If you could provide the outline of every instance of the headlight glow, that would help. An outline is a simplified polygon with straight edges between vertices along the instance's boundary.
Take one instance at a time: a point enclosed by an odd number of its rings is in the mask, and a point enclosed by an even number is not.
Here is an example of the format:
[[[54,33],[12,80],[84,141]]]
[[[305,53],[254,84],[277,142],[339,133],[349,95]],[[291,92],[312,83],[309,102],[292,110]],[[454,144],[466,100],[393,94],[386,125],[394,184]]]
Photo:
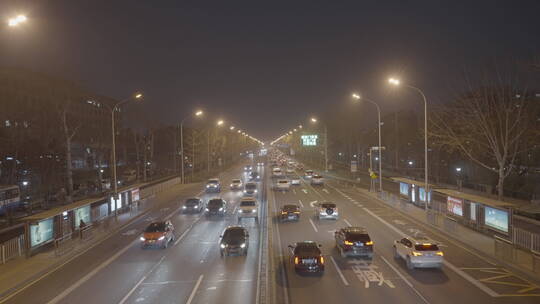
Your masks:
[[[246,244],[244,243],[243,242],[240,246],[241,248],[245,248]]]
[[[225,248],[227,246],[224,244],[220,244],[221,249],[222,248]]]
[[[211,185],[206,185],[206,188],[209,188],[210,186]]]
[[[181,208],[183,209],[186,209],[187,207],[185,205]]]
[[[256,189],[255,188],[254,193],[257,193],[259,191]]]
[[[257,211],[258,210],[254,209],[253,208],[252,213],[256,213]]]
[[[157,239],[160,241],[165,239],[165,236],[162,236]]]
[[[245,190],[243,190],[243,193],[247,193],[247,191]]]
[[[143,237],[140,237],[141,242],[142,241],[143,241],[147,240]]]
[[[222,211],[223,209],[223,207],[219,208],[219,211]]]
[[[209,208],[205,208],[205,211],[209,211]]]

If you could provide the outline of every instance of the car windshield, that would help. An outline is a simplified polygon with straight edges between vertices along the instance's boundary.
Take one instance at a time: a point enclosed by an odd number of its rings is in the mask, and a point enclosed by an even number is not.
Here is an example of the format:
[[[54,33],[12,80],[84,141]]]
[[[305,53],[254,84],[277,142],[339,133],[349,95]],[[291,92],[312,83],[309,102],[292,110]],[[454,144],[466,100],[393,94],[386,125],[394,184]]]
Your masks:
[[[313,175],[313,178],[322,178],[322,176],[320,175]]]
[[[314,243],[297,243],[297,245],[295,248],[294,253],[298,255],[316,256],[321,254],[321,252],[317,245]]]
[[[208,184],[216,184],[220,182],[217,180],[208,180]]]
[[[335,208],[336,206],[336,204],[332,203],[325,203],[321,204],[321,207],[324,208]]]
[[[258,175],[257,172],[251,172],[251,176],[257,176]]]
[[[282,183],[286,184],[289,182],[286,180],[281,180],[277,182],[284,184]]]
[[[144,232],[150,233],[157,232],[163,232],[165,231],[166,225],[164,222],[160,222],[158,223],[153,223],[148,226],[145,230]]]
[[[199,200],[197,199],[188,199],[185,204],[185,205],[192,206],[197,205],[199,204]]]
[[[416,244],[415,246],[415,250],[420,251],[438,251],[439,249],[437,245],[435,244]]]
[[[249,183],[245,185],[245,188],[249,190],[253,190],[256,189],[257,186],[254,184],[249,184]]]
[[[284,211],[293,212],[299,209],[298,208],[296,205],[285,205],[283,208]]]
[[[223,240],[226,241],[242,239],[244,238],[245,232],[244,234],[244,229],[238,228],[235,228],[231,229],[227,229],[224,234],[223,236]]]
[[[355,242],[361,242],[365,243],[371,241],[371,240],[368,234],[362,233],[348,233],[346,234],[346,238],[348,241]]]
[[[247,206],[256,206],[256,202],[254,201],[241,201],[240,206],[244,207]]]
[[[231,181],[233,182],[232,183],[238,184],[241,183],[240,179],[235,179]]]
[[[223,200],[219,199],[213,199],[209,201],[208,204],[209,207],[221,207],[223,204]]]
[[[311,170],[306,170],[306,173],[309,174],[313,174],[313,171]]]

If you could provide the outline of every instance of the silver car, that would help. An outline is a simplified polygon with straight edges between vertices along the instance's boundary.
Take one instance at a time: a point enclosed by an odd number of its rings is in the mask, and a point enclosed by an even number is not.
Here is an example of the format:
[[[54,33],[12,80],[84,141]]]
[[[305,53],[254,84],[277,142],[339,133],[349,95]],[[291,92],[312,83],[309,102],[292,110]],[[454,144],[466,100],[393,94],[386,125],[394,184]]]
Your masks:
[[[320,204],[318,209],[316,209],[317,211],[317,216],[319,220],[324,219],[331,219],[338,220],[339,214],[337,205],[334,203],[329,202],[325,202]]]
[[[396,240],[393,246],[395,258],[401,258],[405,260],[408,269],[421,268],[441,268],[444,262],[443,253],[436,244],[427,240],[418,240],[406,237],[400,240]]]

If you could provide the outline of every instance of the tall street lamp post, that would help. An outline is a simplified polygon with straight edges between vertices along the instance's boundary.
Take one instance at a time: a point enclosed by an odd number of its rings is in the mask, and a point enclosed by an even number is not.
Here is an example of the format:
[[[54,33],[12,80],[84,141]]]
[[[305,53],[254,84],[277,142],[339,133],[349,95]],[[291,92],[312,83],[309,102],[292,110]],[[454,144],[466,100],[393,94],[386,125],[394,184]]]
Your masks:
[[[325,172],[328,172],[328,149],[327,130],[327,126],[328,125],[324,124],[324,143],[325,141],[324,153],[325,159],[324,157],[325,167]],[[310,119],[312,123],[316,123],[319,121],[315,118],[313,117]]]
[[[399,79],[395,78],[389,78],[388,81],[391,85],[397,86],[402,85],[417,92],[422,96],[424,103],[424,128],[425,132],[424,137],[424,150],[425,158],[424,162],[425,170],[425,209],[427,212],[429,197],[428,170],[428,144],[427,140],[428,136],[427,115],[427,99],[425,95],[422,90],[414,86],[408,84],[402,83]]]
[[[371,103],[376,106],[378,117],[378,158],[379,180],[379,187],[381,193],[383,191],[382,182],[382,156],[381,135],[381,113],[379,105],[375,102],[367,98],[363,97],[362,97],[358,94],[354,93],[353,95],[352,93],[352,98],[356,100],[363,100],[367,101]]]
[[[183,185],[185,183],[184,166],[184,161],[185,157],[184,150],[183,128],[184,121],[189,118],[193,116],[191,115],[183,118],[180,125],[181,145],[181,159],[182,157],[181,166],[181,180]],[[203,111],[199,110],[200,111],[195,112],[195,117],[199,117],[203,115]],[[194,170],[193,164],[192,166],[192,170]],[[175,157],[176,159],[176,154]]]

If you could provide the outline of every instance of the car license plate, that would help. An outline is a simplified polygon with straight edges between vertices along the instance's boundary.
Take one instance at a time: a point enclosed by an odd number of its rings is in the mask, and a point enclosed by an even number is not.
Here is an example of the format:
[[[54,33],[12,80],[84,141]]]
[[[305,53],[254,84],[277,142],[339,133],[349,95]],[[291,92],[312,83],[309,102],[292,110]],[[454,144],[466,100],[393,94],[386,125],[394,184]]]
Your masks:
[[[361,242],[357,242],[355,245],[359,247],[363,247],[364,245],[365,244]]]
[[[303,259],[302,262],[304,264],[311,264],[315,263],[315,260],[313,259]]]
[[[294,216],[292,215],[290,215],[289,214],[288,219],[294,219]]]

